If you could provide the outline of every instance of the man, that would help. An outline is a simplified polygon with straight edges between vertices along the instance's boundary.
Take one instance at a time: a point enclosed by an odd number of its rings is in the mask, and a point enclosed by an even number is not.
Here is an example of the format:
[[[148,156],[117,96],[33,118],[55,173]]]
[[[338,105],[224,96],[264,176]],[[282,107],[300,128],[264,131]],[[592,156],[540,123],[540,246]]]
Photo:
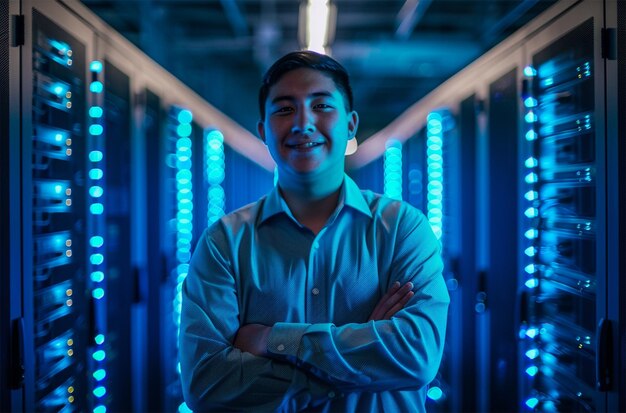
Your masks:
[[[332,58],[306,50],[281,57],[265,74],[259,97],[261,118],[257,129],[278,167],[278,184],[267,196],[222,218],[204,232],[196,247],[184,285],[180,347],[183,392],[188,406],[194,410],[307,411],[363,412],[374,411],[424,411],[426,387],[437,372],[441,358],[449,298],[442,275],[440,247],[423,215],[410,205],[359,189],[344,171],[344,154],[348,140],[355,137],[359,117],[352,107],[352,94],[346,70]]]

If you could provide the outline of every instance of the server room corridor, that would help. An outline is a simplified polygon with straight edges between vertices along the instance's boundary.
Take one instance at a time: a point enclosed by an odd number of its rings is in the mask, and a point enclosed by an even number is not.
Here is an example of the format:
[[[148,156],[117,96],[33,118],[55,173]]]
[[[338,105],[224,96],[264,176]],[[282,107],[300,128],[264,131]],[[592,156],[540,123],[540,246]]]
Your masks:
[[[259,89],[264,73],[277,58],[295,50],[312,50],[336,58],[350,74],[359,126],[345,153],[346,175],[360,187],[421,210],[441,250],[445,288],[450,298],[442,360],[435,377],[423,390],[427,412],[626,412],[626,1],[614,0],[9,0],[0,2],[0,373],[0,412],[191,412],[183,396],[179,344],[184,280],[190,272],[190,260],[207,227],[221,225],[226,215],[262,198],[278,185],[279,170],[259,134]],[[347,244],[347,235],[333,245],[332,262],[340,261],[345,251],[371,252]],[[334,386],[324,369],[309,376]]]

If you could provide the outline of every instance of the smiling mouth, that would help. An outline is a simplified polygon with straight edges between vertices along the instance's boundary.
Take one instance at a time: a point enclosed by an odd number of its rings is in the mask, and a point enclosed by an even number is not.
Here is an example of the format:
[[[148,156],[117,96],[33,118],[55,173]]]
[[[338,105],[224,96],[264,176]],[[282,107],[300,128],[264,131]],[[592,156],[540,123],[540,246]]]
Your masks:
[[[304,142],[306,143],[290,144],[286,144],[287,147],[294,149],[308,149],[319,146],[323,145],[323,143],[319,142]]]

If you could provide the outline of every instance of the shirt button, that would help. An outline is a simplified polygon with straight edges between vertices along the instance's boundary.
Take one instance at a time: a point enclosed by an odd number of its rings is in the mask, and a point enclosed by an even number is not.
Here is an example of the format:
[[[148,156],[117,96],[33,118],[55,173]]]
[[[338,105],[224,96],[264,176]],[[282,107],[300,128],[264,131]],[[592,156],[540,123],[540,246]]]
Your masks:
[[[313,288],[312,290],[312,294],[314,295],[318,295],[320,292],[321,291],[317,288]]]
[[[283,344],[279,344],[277,347],[277,350],[282,352],[283,351],[285,350],[285,346]]]

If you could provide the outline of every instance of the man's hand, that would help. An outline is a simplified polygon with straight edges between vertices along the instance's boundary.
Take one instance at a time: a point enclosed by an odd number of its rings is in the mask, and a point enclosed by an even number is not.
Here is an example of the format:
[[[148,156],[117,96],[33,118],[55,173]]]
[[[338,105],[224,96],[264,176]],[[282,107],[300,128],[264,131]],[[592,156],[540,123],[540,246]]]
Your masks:
[[[271,327],[266,326],[259,324],[249,324],[244,326],[240,327],[235,338],[233,345],[237,348],[242,351],[251,353],[257,356],[267,356],[267,343],[268,337],[271,331]]]
[[[414,285],[410,282],[401,287],[399,282],[395,282],[390,289],[380,300],[374,309],[368,320],[369,321],[388,320],[396,313],[401,310],[414,294],[412,290]]]

